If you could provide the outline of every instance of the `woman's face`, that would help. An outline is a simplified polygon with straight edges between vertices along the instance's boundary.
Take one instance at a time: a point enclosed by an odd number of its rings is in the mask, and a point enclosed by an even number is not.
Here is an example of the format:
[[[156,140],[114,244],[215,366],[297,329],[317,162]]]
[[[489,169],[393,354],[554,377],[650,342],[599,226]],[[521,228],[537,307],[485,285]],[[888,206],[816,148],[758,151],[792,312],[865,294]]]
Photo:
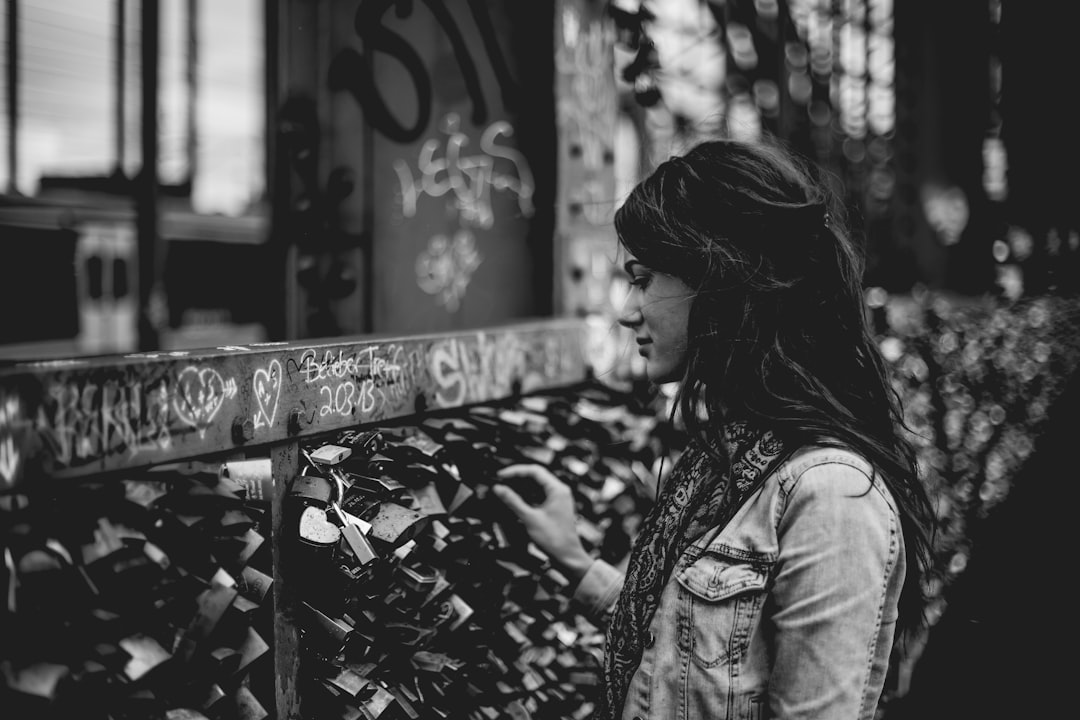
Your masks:
[[[639,352],[646,360],[646,372],[648,379],[657,384],[671,382],[682,378],[686,363],[689,315],[694,295],[692,289],[679,278],[653,270],[632,257],[624,264],[630,284],[630,293],[617,322],[633,331]]]

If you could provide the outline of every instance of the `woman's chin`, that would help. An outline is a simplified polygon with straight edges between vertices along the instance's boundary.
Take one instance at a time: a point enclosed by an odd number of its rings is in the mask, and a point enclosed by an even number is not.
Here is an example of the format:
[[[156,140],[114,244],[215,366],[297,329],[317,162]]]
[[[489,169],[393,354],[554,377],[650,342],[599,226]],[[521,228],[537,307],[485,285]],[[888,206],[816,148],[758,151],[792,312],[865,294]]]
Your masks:
[[[658,385],[681,382],[684,378],[686,370],[686,360],[683,358],[675,362],[659,362],[654,359],[646,359],[645,374],[648,380],[652,383]]]
[[[646,376],[651,383],[658,385],[674,382],[681,378],[681,374],[670,370],[659,369],[655,371],[650,365],[646,369]]]

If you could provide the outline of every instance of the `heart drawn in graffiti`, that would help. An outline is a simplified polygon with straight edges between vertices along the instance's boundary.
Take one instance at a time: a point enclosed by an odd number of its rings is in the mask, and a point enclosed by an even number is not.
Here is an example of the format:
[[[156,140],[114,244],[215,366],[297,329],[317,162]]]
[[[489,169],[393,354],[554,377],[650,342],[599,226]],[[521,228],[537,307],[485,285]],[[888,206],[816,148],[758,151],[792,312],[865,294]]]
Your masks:
[[[220,374],[214,368],[199,368],[191,366],[185,368],[179,373],[177,381],[177,390],[173,406],[182,421],[201,431],[206,429],[222,405],[226,395],[226,386]]]
[[[273,425],[280,396],[282,380],[282,374],[280,362],[276,359],[271,361],[266,369],[258,369],[253,376],[253,388],[259,411],[255,417],[257,427],[259,423],[260,415],[268,425]]]

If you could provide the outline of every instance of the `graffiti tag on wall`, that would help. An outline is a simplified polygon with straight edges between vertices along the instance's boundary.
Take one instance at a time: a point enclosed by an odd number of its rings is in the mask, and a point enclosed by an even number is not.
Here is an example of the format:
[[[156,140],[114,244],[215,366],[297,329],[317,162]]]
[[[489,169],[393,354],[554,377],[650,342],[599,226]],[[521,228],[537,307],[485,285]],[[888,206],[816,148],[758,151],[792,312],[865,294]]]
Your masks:
[[[366,0],[358,4],[352,19],[358,43],[340,49],[329,65],[328,84],[331,91],[348,93],[357,103],[365,123],[393,142],[408,146],[421,141],[419,148],[391,161],[397,179],[397,208],[403,221],[419,217],[425,198],[436,210],[417,225],[420,247],[413,263],[417,287],[449,313],[457,313],[486,254],[480,251],[480,231],[491,230],[499,221],[495,194],[511,193],[516,201],[515,217],[533,218],[535,183],[527,158],[514,144],[514,126],[497,115],[501,110],[513,115],[521,106],[521,86],[513,76],[498,39],[506,24],[503,13],[522,18],[511,0],[503,10],[484,0],[399,2],[392,0]],[[447,83],[460,88],[464,106],[448,98]],[[495,98],[490,87],[481,80],[493,76]],[[432,34],[446,45],[431,45]],[[375,70],[389,65],[395,74]],[[443,227],[441,231],[429,229],[435,222]],[[492,100],[501,100],[501,106],[494,110]],[[440,56],[446,47],[451,56]]]
[[[439,197],[452,193],[452,204],[464,225],[486,229],[494,225],[495,219],[491,201],[492,189],[510,192],[516,195],[521,214],[529,218],[534,212],[532,201],[534,186],[531,170],[525,157],[512,146],[498,143],[500,138],[513,136],[513,127],[505,121],[494,122],[484,130],[480,140],[480,153],[464,154],[469,138],[460,128],[460,117],[455,113],[448,113],[441,124],[441,130],[447,136],[445,142],[429,138],[421,147],[415,165],[416,171],[403,159],[394,160],[394,168],[400,181],[402,213],[405,218],[415,217],[418,199],[424,195]]]
[[[415,267],[418,286],[449,312],[457,312],[473,275],[483,260],[472,228],[489,229],[494,226],[496,218],[492,201],[492,190],[515,194],[521,216],[531,217],[535,211],[532,200],[535,187],[529,165],[525,157],[512,146],[498,143],[500,138],[512,136],[513,129],[509,123],[500,121],[491,124],[480,137],[480,153],[469,155],[464,152],[470,138],[460,130],[460,119],[456,113],[449,113],[441,124],[445,143],[429,138],[420,148],[414,167],[401,158],[394,161],[394,168],[399,180],[402,216],[406,218],[416,217],[418,200],[425,195],[434,198],[449,196],[448,211],[456,214],[460,228],[451,238],[444,234],[434,235],[416,260]]]
[[[354,28],[361,46],[341,49],[329,66],[329,82],[331,90],[349,92],[361,107],[369,124],[388,138],[401,144],[419,140],[430,125],[433,105],[433,87],[424,59],[408,40],[385,24],[386,13],[393,7],[399,20],[405,20],[412,16],[415,3],[401,0],[368,0],[359,4],[354,19]],[[472,106],[471,122],[478,127],[488,120],[488,104],[483,92],[476,63],[457,19],[443,0],[420,0],[432,15],[450,43]],[[468,12],[479,33],[487,62],[497,81],[503,105],[509,109],[516,109],[520,89],[511,72],[499,44],[494,24],[486,0],[467,0]],[[374,69],[376,56],[381,54],[400,65],[411,83],[417,100],[416,116],[412,124],[405,124],[395,116],[385,98]]]

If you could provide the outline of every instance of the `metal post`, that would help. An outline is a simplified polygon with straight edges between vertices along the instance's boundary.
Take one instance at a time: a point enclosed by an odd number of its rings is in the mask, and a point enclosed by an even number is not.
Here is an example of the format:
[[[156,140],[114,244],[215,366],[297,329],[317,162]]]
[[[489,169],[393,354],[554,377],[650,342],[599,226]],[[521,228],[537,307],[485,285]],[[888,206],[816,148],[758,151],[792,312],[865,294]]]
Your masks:
[[[18,89],[19,85],[18,50],[18,0],[7,0],[7,89],[8,153],[8,193],[18,194],[18,116],[19,106]]]
[[[158,350],[160,340],[152,306],[158,278],[159,230],[158,205],[158,122],[159,0],[142,0],[141,7],[140,49],[141,53],[141,133],[142,167],[135,190],[138,255],[138,285],[139,295],[138,347],[140,351]]]
[[[187,50],[186,79],[188,95],[187,110],[187,136],[186,141],[188,186],[193,186],[197,168],[197,109],[198,83],[197,79],[198,59],[198,10],[199,0],[187,0]]]
[[[284,557],[285,549],[283,542],[288,532],[283,521],[284,502],[291,480],[299,473],[299,442],[277,443],[270,450],[274,490],[271,509],[273,578],[272,593],[274,616],[274,632],[273,639],[276,718],[280,720],[296,720],[299,716],[298,670],[300,639],[296,618],[299,594],[296,584],[288,581],[284,576],[288,574],[288,560]]]
[[[264,181],[263,198],[269,210],[270,222],[267,240],[273,273],[283,281],[285,290],[277,302],[264,313],[264,322],[270,340],[280,340],[292,336],[291,316],[293,304],[289,266],[287,234],[284,230],[288,209],[287,163],[280,163],[278,108],[283,96],[279,80],[284,54],[288,49],[288,43],[282,41],[279,15],[285,11],[277,0],[263,0],[264,24]]]
[[[114,106],[115,116],[115,167],[114,174],[118,177],[122,177],[124,173],[124,165],[126,138],[126,42],[127,38],[126,25],[126,0],[115,0],[115,14],[116,24],[114,52],[115,56],[115,102]]]

